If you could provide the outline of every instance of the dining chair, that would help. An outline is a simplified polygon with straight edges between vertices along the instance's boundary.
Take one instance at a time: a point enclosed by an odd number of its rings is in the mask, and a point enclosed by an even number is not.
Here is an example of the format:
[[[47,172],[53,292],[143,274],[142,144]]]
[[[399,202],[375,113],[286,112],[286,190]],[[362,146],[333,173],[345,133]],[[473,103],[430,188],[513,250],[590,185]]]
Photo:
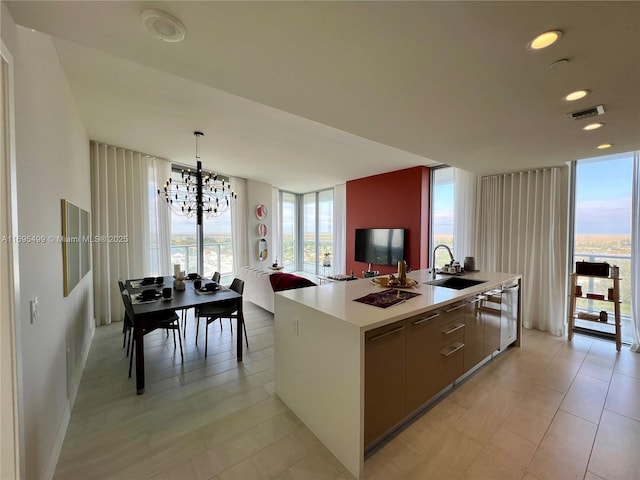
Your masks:
[[[230,324],[233,318],[238,318],[237,311],[237,305],[236,300],[231,300],[210,305],[204,305],[198,309],[196,320],[196,346],[197,344],[200,318],[204,317],[206,319],[205,336],[205,357],[207,356],[208,350],[208,325],[217,320],[224,318],[230,318]],[[229,288],[242,296],[244,288],[244,281],[240,279],[235,278]],[[243,327],[246,344],[248,348],[248,339],[244,322]]]
[[[183,352],[180,331],[180,317],[176,314],[174,310],[159,312],[145,316],[145,327],[143,335],[150,333],[155,330],[159,329],[163,329],[167,331],[173,330],[174,351],[176,347],[176,337],[175,332],[178,332],[178,339],[180,347],[181,361],[184,362]],[[133,321],[133,337],[129,368],[129,378],[131,377],[133,358],[133,349],[135,345],[135,331],[136,327],[135,316],[133,309],[131,298],[129,292],[125,289],[122,293],[122,297],[126,312]]]
[[[184,309],[183,312],[182,316],[183,328],[183,334],[186,339],[186,325],[187,321],[186,312],[189,309]],[[214,283],[220,284],[221,279],[221,275],[219,271],[215,271],[211,279]],[[195,307],[194,310],[194,316],[197,322],[199,315],[199,307]],[[221,325],[221,331],[222,329],[222,323]]]
[[[133,326],[133,322],[126,310],[125,311],[123,321],[123,342],[122,349],[127,343],[127,348],[126,355],[129,356],[132,334]],[[125,285],[123,281],[119,279],[118,284],[121,296],[126,290]],[[128,343],[127,340],[127,334],[129,334]]]

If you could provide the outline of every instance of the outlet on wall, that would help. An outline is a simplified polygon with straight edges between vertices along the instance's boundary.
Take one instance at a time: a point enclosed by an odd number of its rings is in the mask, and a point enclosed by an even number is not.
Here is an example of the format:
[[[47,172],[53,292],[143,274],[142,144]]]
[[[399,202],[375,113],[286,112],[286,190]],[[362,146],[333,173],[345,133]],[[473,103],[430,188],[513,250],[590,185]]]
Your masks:
[[[39,298],[35,297],[30,300],[30,320],[32,324],[39,318],[39,304],[38,299]]]

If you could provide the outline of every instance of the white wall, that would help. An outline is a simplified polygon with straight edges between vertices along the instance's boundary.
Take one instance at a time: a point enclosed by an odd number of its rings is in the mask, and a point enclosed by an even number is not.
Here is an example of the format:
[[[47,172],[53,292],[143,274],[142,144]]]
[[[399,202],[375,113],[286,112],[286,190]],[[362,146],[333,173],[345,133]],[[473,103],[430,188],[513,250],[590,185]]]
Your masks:
[[[0,479],[20,478],[20,468],[17,455],[19,451],[18,420],[18,404],[17,361],[16,346],[17,340],[15,302],[16,295],[14,262],[18,257],[17,244],[8,244],[3,242],[0,247],[0,322]],[[17,221],[17,216],[13,214],[12,206],[16,203],[14,142],[13,127],[13,60],[3,40],[0,44],[0,117],[0,159],[0,235],[3,239],[11,237]]]
[[[93,332],[93,289],[91,273],[84,277],[67,298],[63,297],[62,245],[48,238],[45,243],[23,243],[19,247],[20,302],[20,341],[18,348],[22,390],[21,395],[24,471],[24,477],[30,479],[50,478],[53,473],[70,414],[71,401],[77,387]],[[46,237],[61,235],[61,199],[66,198],[87,211],[91,210],[90,189],[89,141],[50,37],[21,27],[8,20],[8,10],[2,5],[2,37],[10,38],[9,47],[15,61],[15,103],[18,212],[19,235],[42,235]],[[30,320],[29,300],[38,297],[41,315],[33,324]]]
[[[273,233],[275,213],[272,207],[272,186],[266,183],[249,180],[247,182],[247,207],[248,211],[247,224],[248,237],[249,265],[260,268],[266,268],[274,262],[277,252],[272,251],[273,245]],[[258,241],[261,238],[258,233],[258,225],[263,222],[267,227],[267,233],[266,237],[268,248],[268,258],[264,261],[260,261],[258,257]],[[263,204],[267,207],[268,211],[267,217],[262,221],[258,219],[255,213],[256,208],[259,204]]]

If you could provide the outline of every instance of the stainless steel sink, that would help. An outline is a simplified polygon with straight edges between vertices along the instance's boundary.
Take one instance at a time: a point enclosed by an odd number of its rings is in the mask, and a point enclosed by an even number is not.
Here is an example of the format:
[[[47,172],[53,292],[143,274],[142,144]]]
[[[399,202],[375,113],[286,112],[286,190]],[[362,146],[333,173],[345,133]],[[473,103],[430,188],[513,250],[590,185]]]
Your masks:
[[[425,283],[429,285],[437,286],[459,290],[467,288],[484,283],[487,281],[480,280],[476,280],[458,277],[451,277],[430,281]]]

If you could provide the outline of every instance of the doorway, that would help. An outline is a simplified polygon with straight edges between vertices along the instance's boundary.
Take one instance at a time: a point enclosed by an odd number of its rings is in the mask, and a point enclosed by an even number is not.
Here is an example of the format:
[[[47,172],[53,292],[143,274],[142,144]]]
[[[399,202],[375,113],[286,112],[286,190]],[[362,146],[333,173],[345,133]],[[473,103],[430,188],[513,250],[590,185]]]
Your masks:
[[[18,350],[18,309],[19,301],[17,297],[18,273],[18,245],[11,240],[18,231],[16,206],[17,202],[15,171],[12,72],[12,61],[10,55],[3,42],[0,46],[0,282],[2,286],[0,292],[0,422],[2,426],[0,434],[1,453],[0,460],[0,478],[20,478],[21,467],[20,448],[19,379]]]

